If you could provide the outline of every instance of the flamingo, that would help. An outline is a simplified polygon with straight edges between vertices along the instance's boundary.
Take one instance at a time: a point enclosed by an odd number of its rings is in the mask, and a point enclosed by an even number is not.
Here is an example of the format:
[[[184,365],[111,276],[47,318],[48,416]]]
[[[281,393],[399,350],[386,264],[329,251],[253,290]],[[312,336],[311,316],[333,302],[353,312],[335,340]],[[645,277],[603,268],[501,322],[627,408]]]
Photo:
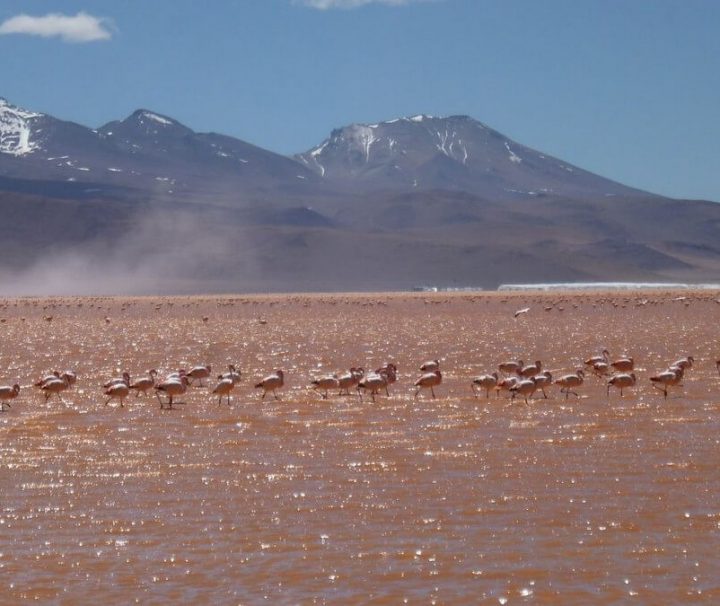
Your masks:
[[[668,389],[670,387],[678,385],[684,376],[684,371],[681,367],[675,366],[671,366],[667,370],[650,377],[650,381],[653,382],[653,387],[663,391],[665,400],[667,399]]]
[[[12,386],[0,386],[0,412],[4,412],[6,405],[9,409],[11,407],[9,400],[15,399],[19,395],[20,391],[20,385],[16,383]]]
[[[526,314],[530,311],[530,307],[525,307],[527,308],[518,309],[518,310],[514,312],[514,318],[518,318],[521,315]]]
[[[364,369],[360,367],[351,367],[349,371],[338,376],[338,383],[339,391],[338,395],[342,395],[342,391],[346,390],[346,395],[350,395],[349,390],[352,387],[356,387],[360,381],[364,376]]]
[[[235,383],[232,377],[227,377],[221,379],[213,390],[212,394],[216,394],[219,396],[218,405],[219,407],[221,405],[223,396],[226,395],[227,397],[227,403],[230,407],[230,392],[234,389]]]
[[[227,379],[231,379],[235,385],[241,381],[241,371],[236,369],[236,367],[232,364],[228,364],[228,371],[217,376],[219,380]]]
[[[669,367],[679,367],[684,371],[692,367],[695,361],[693,356],[689,355],[674,362]]]
[[[379,391],[379,390],[384,388],[387,394],[388,377],[391,370],[383,368],[380,372],[373,372],[362,378],[358,383],[357,388],[358,394],[362,400],[361,389],[370,392],[373,403],[375,400],[375,396]]]
[[[629,373],[634,370],[634,361],[632,357],[627,356],[618,359],[612,362],[611,365],[613,368],[621,373]]]
[[[42,388],[44,384],[51,381],[56,380],[60,378],[60,374],[58,371],[54,371],[53,373],[42,377],[32,384],[36,387]]]
[[[604,361],[599,361],[592,364],[592,370],[595,375],[599,377],[605,377],[609,372],[610,366],[608,362]]]
[[[546,391],[545,393],[544,389],[545,387],[549,387],[552,383],[552,374],[547,370],[534,376],[536,388],[541,390],[545,399],[547,399]]]
[[[199,386],[203,387],[203,379],[210,377],[211,373],[211,365],[201,366],[196,366],[186,373],[189,382],[192,383],[195,379],[199,379]]]
[[[397,380],[397,366],[393,363],[386,363],[385,365],[375,370],[376,373],[384,373],[386,380],[385,388],[386,394],[389,398],[388,386],[394,384]]]
[[[511,395],[512,393],[511,402],[519,394],[523,396],[527,406],[528,402],[528,397],[532,397],[537,387],[534,376],[527,379],[518,380],[510,389]]]
[[[538,360],[533,364],[527,365],[518,370],[518,375],[519,375],[525,378],[529,378],[534,376],[538,374],[542,371],[542,363]]]
[[[64,378],[68,381],[68,386],[73,386],[77,381],[77,374],[72,370],[66,370],[60,373],[60,379]]]
[[[524,362],[521,359],[516,361],[510,361],[499,364],[498,368],[501,373],[513,375],[518,373],[520,369],[524,366]]]
[[[128,372],[123,372],[122,377],[116,377],[111,379],[103,384],[103,388],[106,389],[110,388],[112,385],[121,383],[130,386],[130,376]]]
[[[592,356],[586,360],[585,360],[584,364],[591,367],[598,363],[602,363],[609,364],[609,352],[607,349],[603,349],[601,354]]]
[[[435,359],[424,363],[420,366],[420,370],[425,373],[435,372],[433,371],[439,370],[440,365],[439,360]]]
[[[571,388],[581,386],[584,381],[584,372],[582,369],[578,369],[576,373],[564,375],[553,382],[561,386],[561,393],[565,392],[566,400],[568,399],[569,393],[573,393],[574,395],[578,396],[577,392],[571,390]]]
[[[139,397],[141,392],[145,393],[155,385],[155,380],[158,373],[155,369],[148,370],[148,375],[137,379],[129,385],[130,389],[136,390],[136,397]]]
[[[442,381],[442,375],[439,369],[424,374],[414,383],[417,388],[414,397],[417,398],[420,390],[429,388],[431,391],[432,397],[435,398],[434,390],[434,386],[440,385]]]
[[[471,385],[474,394],[477,398],[476,386],[486,391],[486,398],[489,398],[490,390],[496,388],[498,383],[498,372],[494,372],[490,374],[481,375],[473,379]]]
[[[636,382],[636,377],[634,373],[621,373],[613,376],[607,383],[607,394],[609,398],[610,388],[614,387],[619,389],[621,397],[623,396],[623,390],[634,386]]]
[[[105,403],[106,407],[114,398],[120,401],[120,406],[124,408],[124,399],[128,396],[130,389],[128,383],[123,381],[113,383],[106,388],[104,392],[110,398]]]
[[[172,409],[172,406],[174,397],[181,395],[185,393],[189,384],[188,378],[184,374],[177,379],[172,379],[163,381],[155,386],[156,397],[160,403],[160,407],[162,410],[165,406],[160,396],[160,392],[165,393],[168,397],[168,409]]]
[[[263,400],[268,391],[272,391],[276,401],[278,398],[276,390],[284,386],[284,374],[282,370],[277,370],[272,374],[268,375],[255,385],[255,388],[263,389],[261,400]]]
[[[334,389],[339,387],[339,381],[337,375],[333,374],[334,375],[328,375],[312,380],[311,383],[313,385],[312,389],[316,391],[320,390],[324,390],[324,393],[321,395],[323,399],[327,399],[329,390]]]
[[[511,390],[519,380],[516,376],[500,379],[497,384],[495,389],[497,390],[499,396],[501,391],[506,391],[510,392]]]
[[[64,376],[61,378],[57,378],[49,380],[41,386],[41,389],[44,393],[45,399],[47,402],[53,393],[57,395],[58,399],[62,402],[62,399],[60,393],[69,387],[68,377]]]

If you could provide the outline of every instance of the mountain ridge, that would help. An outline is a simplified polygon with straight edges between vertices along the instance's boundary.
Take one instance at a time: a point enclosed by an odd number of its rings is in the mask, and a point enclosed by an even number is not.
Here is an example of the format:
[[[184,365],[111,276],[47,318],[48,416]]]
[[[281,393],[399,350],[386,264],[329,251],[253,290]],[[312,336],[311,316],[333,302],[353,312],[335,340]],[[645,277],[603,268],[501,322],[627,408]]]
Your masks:
[[[93,288],[112,288],[131,293],[137,271],[156,282],[158,292],[289,290],[390,290],[418,285],[494,287],[507,282],[717,280],[720,275],[720,203],[674,200],[628,187],[521,144],[469,116],[436,117],[423,114],[369,124],[353,124],[334,129],[317,145],[291,158],[219,133],[200,133],[159,112],[144,108],[94,129],[14,106],[0,101],[0,214],[9,226],[0,242],[0,292],[12,285],[15,293],[45,288],[76,288],[82,278]]]

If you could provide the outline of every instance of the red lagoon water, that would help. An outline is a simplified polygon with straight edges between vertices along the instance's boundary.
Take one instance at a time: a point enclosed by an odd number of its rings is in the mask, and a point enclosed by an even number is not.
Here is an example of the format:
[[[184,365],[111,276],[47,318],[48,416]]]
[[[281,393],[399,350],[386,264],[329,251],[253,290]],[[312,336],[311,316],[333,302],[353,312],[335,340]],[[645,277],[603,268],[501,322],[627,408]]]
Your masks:
[[[720,587],[720,379],[714,361],[720,357],[720,307],[707,292],[677,300],[677,293],[550,295],[360,295],[162,299],[100,299],[9,300],[0,302],[0,384],[22,382],[21,396],[0,417],[0,593],[5,604],[34,600],[46,603],[408,604],[621,604],[719,603]],[[604,379],[591,378],[567,401],[554,389],[526,405],[471,395],[470,379],[507,359],[541,360],[555,375],[570,371],[603,348],[635,357],[638,386],[624,395],[606,396]],[[192,387],[173,410],[161,411],[154,397],[129,398],[124,408],[105,404],[100,384],[125,369],[135,376],[153,367],[166,371],[208,362],[219,372],[230,362],[244,370],[230,405],[219,406],[207,387]],[[358,365],[370,369],[390,359],[399,366],[400,381],[375,401],[331,394],[326,401],[308,389],[312,377]],[[667,400],[649,384],[648,376],[689,353],[697,362]],[[44,372],[76,368],[79,382],[59,400],[45,400],[30,384]],[[425,392],[413,398],[420,363],[438,357],[445,376],[434,400]],[[261,399],[251,385],[274,368],[284,368],[288,382],[279,399]],[[512,311],[529,305],[530,311],[516,319]]]

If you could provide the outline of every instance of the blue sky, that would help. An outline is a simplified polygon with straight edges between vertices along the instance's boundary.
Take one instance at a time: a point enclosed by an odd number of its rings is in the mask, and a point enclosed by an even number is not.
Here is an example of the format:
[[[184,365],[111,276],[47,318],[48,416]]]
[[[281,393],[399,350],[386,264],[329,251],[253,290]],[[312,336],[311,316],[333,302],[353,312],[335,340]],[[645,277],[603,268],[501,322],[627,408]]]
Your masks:
[[[669,196],[720,200],[718,169],[720,154],[720,3],[716,0],[225,0],[137,0],[119,3],[115,0],[4,0],[0,6],[1,95],[16,104],[95,127],[142,107],[172,116],[196,130],[223,132],[281,153],[301,152],[321,142],[333,128],[353,122],[373,122],[421,112],[436,115],[469,114],[522,143],[621,182]],[[56,17],[28,23],[13,20],[19,15],[48,16],[85,14],[85,22],[65,22]]]

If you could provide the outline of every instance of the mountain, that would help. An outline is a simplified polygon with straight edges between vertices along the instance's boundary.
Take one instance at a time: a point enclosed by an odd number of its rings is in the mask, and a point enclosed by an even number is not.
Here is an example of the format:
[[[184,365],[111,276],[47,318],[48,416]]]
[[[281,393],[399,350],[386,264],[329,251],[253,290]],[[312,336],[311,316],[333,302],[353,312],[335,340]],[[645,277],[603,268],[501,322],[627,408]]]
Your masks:
[[[320,145],[290,158],[219,133],[198,133],[167,115],[144,109],[94,129],[19,107],[0,99],[0,213],[5,228],[0,243],[0,294],[63,292],[181,292],[406,289],[418,285],[495,287],[506,282],[629,280],[634,281],[718,281],[720,273],[720,203],[674,200],[627,187],[522,145],[468,116],[437,118],[421,115],[373,124],[355,124],[334,130]]]
[[[295,157],[331,184],[370,190],[448,190],[469,192],[495,199],[552,195],[582,198],[609,196],[635,196],[648,194],[598,176],[567,163],[519,144],[484,124],[467,116],[440,118],[424,115],[419,115],[375,124],[354,124],[332,131],[330,137],[311,150]]]
[[[303,193],[303,186],[320,180],[314,173],[290,159],[234,138],[212,133],[197,133],[173,119],[147,110],[137,110],[124,120],[111,122],[96,130],[14,106],[0,98],[0,177],[42,182],[37,193],[52,195],[65,190],[55,182],[90,184],[88,188],[101,194],[123,188],[136,198],[150,199],[191,197],[197,199],[215,197],[232,205],[244,196],[265,195],[277,192],[294,195]]]

